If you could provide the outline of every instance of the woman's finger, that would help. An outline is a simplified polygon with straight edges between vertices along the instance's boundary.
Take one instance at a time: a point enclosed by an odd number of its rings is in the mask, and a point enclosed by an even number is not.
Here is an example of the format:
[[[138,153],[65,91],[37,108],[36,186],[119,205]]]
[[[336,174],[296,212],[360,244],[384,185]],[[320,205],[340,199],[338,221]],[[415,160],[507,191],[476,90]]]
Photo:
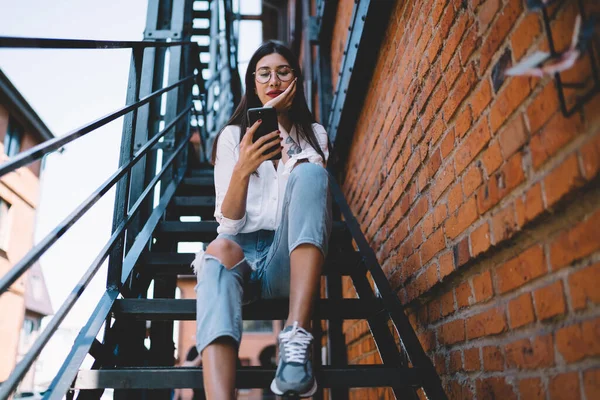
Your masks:
[[[260,120],[259,118],[253,125],[248,128],[245,134],[242,139],[242,142],[249,145],[252,144],[252,139],[254,135],[254,134],[262,122],[261,118]]]
[[[272,151],[267,153],[260,158],[261,163],[268,160],[273,157],[279,153],[281,153],[283,149],[283,147],[279,145],[279,146],[276,147],[276,149]]]
[[[279,137],[279,131],[274,131],[262,137],[261,137],[255,141],[253,145],[252,145],[254,149],[257,149],[261,147],[264,143],[278,138]]]

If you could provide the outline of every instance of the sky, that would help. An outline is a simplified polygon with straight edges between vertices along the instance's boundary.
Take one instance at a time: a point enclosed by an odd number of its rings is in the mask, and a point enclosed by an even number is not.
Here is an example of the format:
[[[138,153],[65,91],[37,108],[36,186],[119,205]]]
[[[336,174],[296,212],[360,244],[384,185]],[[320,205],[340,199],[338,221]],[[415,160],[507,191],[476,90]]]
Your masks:
[[[0,67],[53,133],[57,136],[61,136],[125,105],[127,81],[131,54],[131,50],[72,50],[0,49]],[[55,0],[51,2],[39,0],[0,0],[0,36],[37,37],[107,40],[143,40],[148,0],[109,0],[101,1]],[[64,147],[64,152],[48,154],[40,183],[41,195],[37,213],[34,242],[39,242],[65,218],[117,169],[122,123],[121,118]],[[52,247],[40,259],[54,310],[58,309],[110,236],[114,190],[106,195]],[[67,354],[74,338],[86,321],[105,289],[106,271],[105,266],[97,275],[62,325],[61,329],[41,356],[36,369],[42,383],[52,378]],[[245,71],[245,64],[261,41],[255,22],[247,22],[240,30],[241,37],[239,58],[241,72]],[[242,4],[242,13],[260,13],[260,9],[245,0]]]

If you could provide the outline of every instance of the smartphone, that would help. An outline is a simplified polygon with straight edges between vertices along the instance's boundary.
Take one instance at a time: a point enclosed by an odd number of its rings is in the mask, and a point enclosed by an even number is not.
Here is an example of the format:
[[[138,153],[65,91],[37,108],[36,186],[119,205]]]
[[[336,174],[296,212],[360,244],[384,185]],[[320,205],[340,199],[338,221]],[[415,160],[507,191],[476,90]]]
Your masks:
[[[252,126],[257,120],[262,119],[262,123],[254,134],[253,138],[253,142],[259,139],[259,138],[279,129],[276,110],[272,107],[263,107],[259,108],[252,108],[248,109],[247,115],[249,123],[248,126]],[[275,150],[276,146],[280,146],[279,138],[275,138],[273,147],[268,149],[264,154],[268,153]],[[281,152],[274,156],[269,160],[278,160],[282,158]]]

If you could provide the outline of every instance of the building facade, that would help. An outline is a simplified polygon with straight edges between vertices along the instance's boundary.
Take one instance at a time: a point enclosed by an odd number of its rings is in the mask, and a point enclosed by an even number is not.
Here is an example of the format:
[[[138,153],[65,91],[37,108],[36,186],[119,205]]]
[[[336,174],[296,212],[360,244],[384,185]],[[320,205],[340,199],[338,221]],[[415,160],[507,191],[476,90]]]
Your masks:
[[[41,320],[44,316],[52,314],[52,309],[40,265],[36,264],[12,285],[8,291],[0,295],[0,307],[3,317],[0,321],[0,341],[3,355],[0,359],[0,382],[6,379],[19,359],[25,354],[35,339],[40,328]],[[0,276],[4,275],[32,248],[35,220],[35,214],[39,197],[39,181],[43,163],[39,161],[0,177]],[[52,138],[52,134],[35,112],[4,74],[0,70],[0,162],[4,162],[17,154]],[[20,386],[20,391],[33,391],[34,371],[33,367]]]
[[[570,48],[578,14],[589,15],[600,12],[600,3],[592,0],[557,2],[526,2],[522,0],[441,0],[407,1],[390,1],[389,19],[381,42],[370,43],[379,48],[369,82],[354,130],[344,133],[349,146],[338,177],[352,210],[393,287],[404,306],[427,354],[433,361],[451,399],[483,399],[600,398],[600,296],[600,234],[600,103],[598,70],[600,50],[598,25],[591,27],[591,37],[574,66],[559,74],[562,81],[579,85],[560,87],[553,76],[535,77],[505,76],[504,71],[537,51],[550,50],[549,37],[557,53]],[[333,92],[342,91],[337,82],[343,71],[350,32],[361,23],[355,0],[338,0],[335,8],[331,36],[308,47],[310,28],[292,36],[305,61],[304,65],[326,72],[315,57],[320,45],[331,50],[325,57]],[[381,362],[365,321],[347,321],[344,326],[350,364]],[[352,398],[391,398],[391,390],[353,390]],[[319,1],[313,1],[304,15],[316,16]],[[547,10],[529,9],[533,3],[552,3]],[[355,297],[354,288],[346,284],[346,296]],[[312,91],[314,105],[320,102],[315,85]],[[310,27],[312,20],[303,16],[301,27]],[[303,7],[295,7],[292,25]],[[564,95],[564,111],[559,96]]]

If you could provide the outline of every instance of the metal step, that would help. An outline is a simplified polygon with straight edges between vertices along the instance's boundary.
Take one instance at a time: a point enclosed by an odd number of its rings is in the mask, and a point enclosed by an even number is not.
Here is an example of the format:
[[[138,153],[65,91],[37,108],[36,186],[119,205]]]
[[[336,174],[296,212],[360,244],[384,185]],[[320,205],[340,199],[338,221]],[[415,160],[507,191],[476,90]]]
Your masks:
[[[168,235],[169,239],[181,241],[209,242],[213,240],[217,237],[217,232],[218,222],[214,221],[188,222],[168,221],[160,222],[155,232],[155,236]],[[340,242],[344,240],[350,240],[350,234],[346,227],[345,223],[341,221],[335,221],[332,228],[331,241]]]
[[[74,389],[85,390],[102,388],[127,389],[159,389],[182,388],[203,388],[202,368],[166,368],[149,367],[151,368],[86,370],[79,371],[73,385]],[[425,375],[425,371],[418,368],[408,368],[388,367],[381,365],[358,365],[341,368],[328,366],[320,367],[314,371],[319,387],[375,387],[406,386],[418,387],[422,386]],[[268,388],[275,374],[275,370],[258,367],[242,367],[237,370],[236,388]]]
[[[210,10],[194,10],[192,13],[192,18],[195,19],[210,19],[211,15]]]
[[[215,196],[214,180],[212,177],[206,176],[204,177],[190,177],[184,178],[180,184],[177,189],[176,195],[195,196],[200,196],[198,195],[206,196]],[[214,202],[213,207],[214,209]]]
[[[123,317],[139,320],[161,320],[165,321],[178,320],[196,320],[196,299],[121,299],[114,302],[113,311],[115,318]],[[369,299],[318,299],[315,308],[315,317],[327,320],[332,316],[345,319],[367,319],[384,310],[382,300],[377,298]],[[287,298],[279,299],[262,299],[243,306],[242,311],[243,320],[278,320],[287,318],[289,307],[289,302]]]
[[[193,28],[192,31],[192,35],[195,36],[210,36],[210,28]]]
[[[140,272],[146,272],[153,276],[158,275],[185,275],[194,274],[190,265],[196,255],[189,253],[145,253],[142,257],[137,270]],[[327,275],[333,272],[337,274],[348,275],[356,273],[361,274],[366,273],[366,269],[361,261],[362,257],[359,252],[352,252],[340,254],[330,254],[327,259],[322,274]]]
[[[191,169],[187,171],[187,177],[209,177],[213,178],[214,176],[214,170],[212,166],[211,165],[207,165],[206,167]]]

